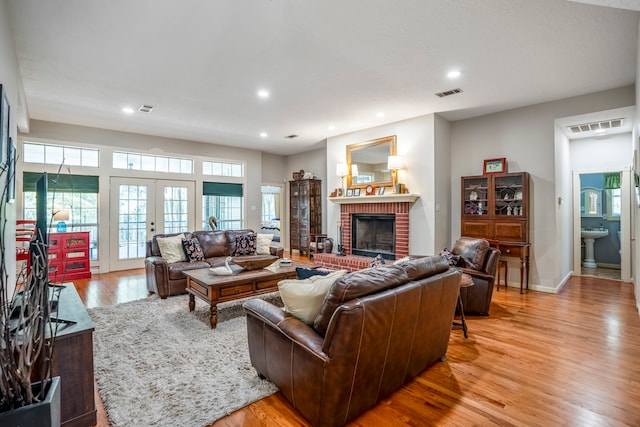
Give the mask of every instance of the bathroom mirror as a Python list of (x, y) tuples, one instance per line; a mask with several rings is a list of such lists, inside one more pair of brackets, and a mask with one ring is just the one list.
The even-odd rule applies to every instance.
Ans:
[(347, 145), (347, 162), (349, 166), (349, 171), (352, 171), (352, 165), (357, 165), (358, 172), (357, 176), (347, 175), (347, 187), (352, 188), (363, 188), (368, 185), (381, 186), (395, 186), (395, 178), (387, 167), (388, 156), (396, 155), (396, 136), (394, 135), (360, 143)]
[(581, 217), (602, 217), (602, 190), (597, 188), (589, 187), (585, 187), (581, 189)]

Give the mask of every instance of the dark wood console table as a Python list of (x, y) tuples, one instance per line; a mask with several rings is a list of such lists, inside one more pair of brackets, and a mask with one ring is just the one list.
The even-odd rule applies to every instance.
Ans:
[(51, 367), (53, 376), (61, 376), (61, 426), (68, 427), (84, 427), (97, 425), (94, 396), (93, 332), (95, 328), (93, 323), (73, 284), (67, 282), (61, 292), (58, 307), (58, 317), (63, 320), (75, 322), (71, 324), (60, 324), (55, 343)]
[(490, 245), (501, 251), (501, 257), (518, 257), (520, 260), (520, 293), (523, 293), (523, 284), (527, 285), (525, 290), (529, 290), (529, 265), (530, 243), (520, 242), (509, 242), (490, 240)]

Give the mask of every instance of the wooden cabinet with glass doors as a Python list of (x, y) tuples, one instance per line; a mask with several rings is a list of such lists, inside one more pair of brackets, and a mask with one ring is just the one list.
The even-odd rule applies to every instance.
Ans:
[(529, 254), (530, 245), (529, 238), (529, 211), (530, 201), (529, 190), (530, 178), (527, 172), (502, 174), (490, 174), (479, 176), (469, 176), (461, 178), (461, 201), (462, 205), (461, 226), (461, 236), (483, 238), (489, 240), (492, 245), (500, 249), (502, 256), (511, 256), (520, 258), (521, 264), (521, 290), (524, 277), (528, 288)]
[(322, 233), (322, 205), (321, 180), (308, 179), (290, 181), (290, 250), (297, 250), (301, 253), (306, 252), (308, 255), (309, 249), (309, 244), (312, 236)]

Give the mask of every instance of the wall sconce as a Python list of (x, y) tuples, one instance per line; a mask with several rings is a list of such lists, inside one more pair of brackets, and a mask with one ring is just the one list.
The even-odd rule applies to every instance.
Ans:
[(69, 212), (68, 210), (59, 210), (55, 212), (53, 217), (54, 221), (57, 221), (56, 230), (58, 232), (66, 232), (67, 228), (65, 221), (68, 221), (70, 217)]
[(347, 164), (345, 163), (338, 163), (336, 166), (336, 175), (340, 177), (342, 183), (341, 187), (342, 191), (342, 197), (345, 194), (344, 187), (345, 186), (344, 179), (349, 173), (349, 169)]

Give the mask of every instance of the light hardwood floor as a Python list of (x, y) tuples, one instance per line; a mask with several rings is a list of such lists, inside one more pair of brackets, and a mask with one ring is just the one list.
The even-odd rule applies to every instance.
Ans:
[[(431, 366), (415, 379), (352, 422), (351, 426), (492, 426), (640, 426), (640, 322), (630, 283), (587, 277), (573, 277), (558, 295), (530, 291), (522, 295), (514, 287), (494, 293), (489, 317), (468, 316), (469, 338), (464, 340), (461, 330), (452, 331), (446, 362)], [(91, 279), (75, 281), (80, 294), (89, 307), (119, 303), (147, 296), (144, 273), (141, 269), (125, 272), (96, 275)], [(240, 426), (304, 426), (309, 425), (288, 404), (279, 392), (244, 408), (212, 424), (217, 427)], [(99, 427), (109, 425), (97, 392)]]

